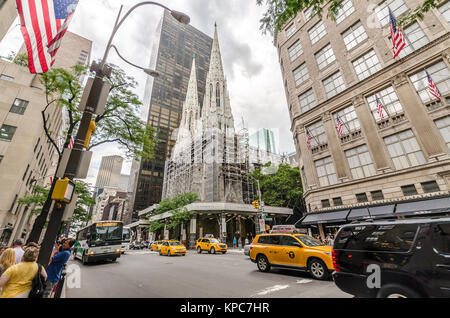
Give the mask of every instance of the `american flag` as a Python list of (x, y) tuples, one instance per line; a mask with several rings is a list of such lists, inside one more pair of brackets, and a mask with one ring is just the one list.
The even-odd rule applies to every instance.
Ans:
[(343, 136), (342, 127), (342, 121), (341, 123), (340, 119), (338, 115), (336, 115), (336, 127), (338, 132), (340, 136)]
[(71, 135), (69, 143), (67, 148), (70, 149), (72, 149), (74, 145), (74, 137), (72, 136)]
[[(21, 29), (28, 55), (28, 62), (30, 73), (46, 73), (54, 62), (54, 57), (59, 46), (62, 37), (66, 31), (72, 15), (79, 0), (16, 0), (17, 9), (20, 17)], [(54, 44), (49, 53), (48, 46)]]
[(384, 115), (383, 117), (383, 106), (379, 98), (376, 95), (376, 104), (377, 102), (376, 106), (378, 111), (378, 113), (381, 119), (383, 119)]
[(50, 177), (50, 184), (53, 184), (53, 177)]
[(311, 136), (308, 129), (306, 129), (306, 142), (308, 149), (311, 149), (311, 141), (312, 137)]
[(430, 94), (431, 94), (439, 100), (440, 100), (440, 94), (430, 75), (427, 71), (425, 71), (428, 79), (428, 86)]
[(393, 45), (393, 49), (394, 59), (399, 55), (402, 49), (406, 46), (406, 42), (402, 32), (400, 28), (397, 24), (397, 22), (390, 9), (389, 10), (390, 27), (391, 35), (391, 40)]

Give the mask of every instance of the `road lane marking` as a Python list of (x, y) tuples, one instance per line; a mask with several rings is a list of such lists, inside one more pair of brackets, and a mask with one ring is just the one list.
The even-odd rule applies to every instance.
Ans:
[(295, 283), (299, 284), (303, 284), (312, 282), (312, 280), (308, 279), (301, 279), (303, 280), (299, 280)]
[(282, 290), (290, 287), (288, 286), (290, 285), (277, 285), (267, 288), (260, 292), (255, 295), (257, 295), (261, 296), (265, 295)]

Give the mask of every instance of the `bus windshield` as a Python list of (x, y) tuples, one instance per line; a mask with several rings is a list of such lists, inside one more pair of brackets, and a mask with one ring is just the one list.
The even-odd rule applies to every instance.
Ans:
[(122, 231), (123, 225), (118, 223), (111, 223), (111, 225), (101, 225), (97, 224), (93, 229), (91, 233), (91, 242), (97, 244), (104, 242), (115, 241), (121, 241), (122, 239)]

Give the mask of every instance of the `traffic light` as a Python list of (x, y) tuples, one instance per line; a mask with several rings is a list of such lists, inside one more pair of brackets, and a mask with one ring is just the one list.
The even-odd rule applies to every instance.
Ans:
[(94, 135), (96, 128), (96, 124), (94, 120), (91, 120), (86, 136), (84, 143), (84, 147), (87, 149), (89, 148), (90, 140), (93, 133)]
[(56, 181), (51, 197), (51, 199), (59, 202), (70, 203), (72, 200), (75, 188), (75, 186), (74, 182), (67, 178), (65, 178)]
[(259, 201), (257, 200), (253, 201), (252, 203), (255, 209), (259, 210), (260, 206)]

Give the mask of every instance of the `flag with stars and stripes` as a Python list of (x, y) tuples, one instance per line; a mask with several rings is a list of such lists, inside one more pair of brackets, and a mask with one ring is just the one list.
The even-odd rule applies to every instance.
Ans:
[(72, 149), (74, 145), (74, 137), (72, 136), (71, 135), (69, 143), (67, 147), (68, 149)]
[[(24, 40), (28, 56), (28, 64), (30, 73), (46, 73), (54, 62), (54, 57), (61, 41), (60, 41), (66, 30), (70, 21), (69, 17), (71, 17), (79, 0), (16, 0), (16, 4), (20, 20), (21, 30)], [(49, 45), (57, 43), (52, 48), (49, 53)]]
[(383, 115), (383, 106), (379, 98), (376, 95), (376, 105), (378, 113), (378, 115), (379, 115), (382, 120), (384, 116)]
[(338, 132), (340, 136), (343, 136), (342, 127), (343, 124), (342, 123), (340, 120), (340, 119), (338, 115), (336, 115), (336, 127)]
[(406, 43), (405, 38), (401, 29), (398, 25), (397, 22), (390, 9), (389, 10), (390, 29), (391, 33), (391, 40), (393, 45), (393, 49), (394, 59), (397, 58), (401, 51), (406, 45)]
[(428, 82), (428, 87), (430, 94), (437, 98), (439, 101), (441, 96), (429, 73), (426, 71), (425, 71), (427, 76)]
[(306, 142), (308, 149), (311, 149), (311, 140), (312, 138), (308, 129), (306, 129)]

